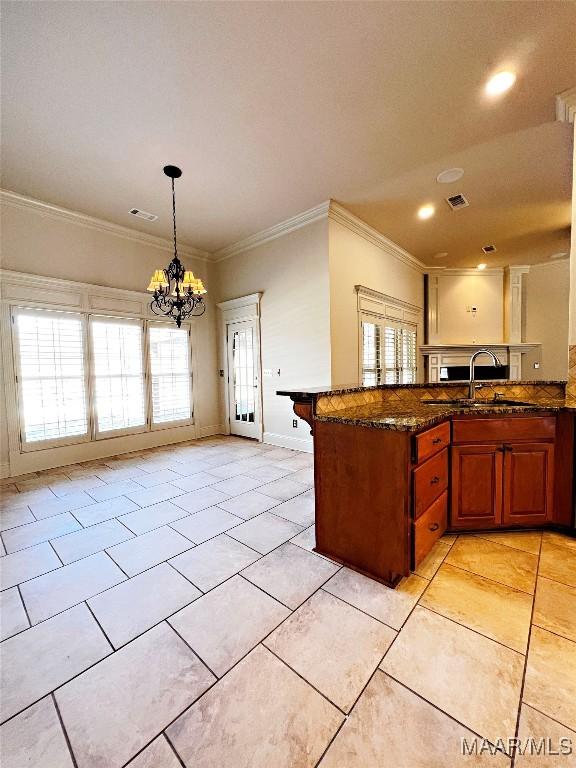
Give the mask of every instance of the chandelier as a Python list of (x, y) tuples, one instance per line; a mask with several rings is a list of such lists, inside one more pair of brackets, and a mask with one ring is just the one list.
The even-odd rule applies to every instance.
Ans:
[(155, 270), (147, 290), (154, 293), (150, 306), (154, 314), (167, 316), (175, 320), (177, 327), (181, 326), (182, 321), (191, 316), (198, 316), (204, 314), (206, 307), (203, 296), (207, 292), (201, 279), (196, 278), (191, 270), (186, 270), (178, 257), (177, 248), (175, 194), (174, 180), (182, 175), (182, 170), (174, 166), (169, 165), (164, 167), (164, 173), (171, 179), (172, 193), (174, 257), (166, 268)]

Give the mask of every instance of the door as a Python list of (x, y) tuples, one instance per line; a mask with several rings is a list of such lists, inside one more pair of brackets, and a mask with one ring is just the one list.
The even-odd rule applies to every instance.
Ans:
[(504, 444), (504, 476), (503, 521), (505, 525), (522, 524), (539, 524), (551, 519), (553, 506), (553, 483), (554, 445), (549, 443)]
[(464, 445), (452, 447), (452, 463), (451, 522), (453, 528), (488, 528), (500, 525), (502, 516), (502, 495), (503, 451), (501, 446), (493, 445)]
[(261, 438), (260, 413), (259, 378), (258, 372), (259, 351), (257, 347), (257, 331), (255, 319), (234, 323), (230, 323), (227, 328), (228, 390), (228, 396), (231, 434), (257, 439)]

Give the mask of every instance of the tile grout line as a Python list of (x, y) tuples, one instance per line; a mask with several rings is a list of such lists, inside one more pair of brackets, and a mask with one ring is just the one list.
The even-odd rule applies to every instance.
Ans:
[(168, 744), (182, 768), (186, 768), (186, 766), (169, 737), (165, 729), (162, 733)]
[[(404, 689), (408, 691), (440, 713), (466, 730), (473, 734), (478, 738), (486, 741), (496, 748), (496, 745), (491, 740), (486, 738), (476, 731), (470, 726), (461, 721), (431, 701), (425, 698), (423, 695), (411, 688), (405, 683), (398, 679), (393, 675), (388, 672), (383, 670), (379, 667), (377, 671), (393, 680)], [(506, 756), (511, 757), (509, 754), (498, 748), (497, 751)]]
[[(29, 626), (25, 629), (10, 636), (13, 637), (22, 632), (32, 627), (32, 622), (31, 622), (27, 607), (22, 594), (19, 583), (16, 587), (27, 619)], [(9, 639), (8, 637), (4, 639)]]
[(64, 723), (57, 700), (54, 692), (51, 692), (49, 695), (52, 699), (63, 733), (71, 758), (74, 768), (78, 768), (78, 764), (72, 748), (71, 742), (68, 735), (67, 730)]
[(524, 703), (525, 706), (537, 712), (544, 717), (551, 720), (561, 727), (567, 731), (571, 733), (576, 733), (571, 727), (560, 721), (554, 717), (542, 711), (533, 705), (531, 704)]
[(78, 605), (85, 604), (87, 608), (106, 639), (112, 649), (112, 652), (115, 653), (116, 649), (112, 643), (106, 632), (104, 630), (98, 619), (92, 609), (88, 603), (88, 598), (83, 601)]
[[(170, 628), (186, 646), (200, 662), (204, 665), (213, 676), (216, 682), (221, 679), (215, 672), (189, 643), (180, 633), (173, 625), (169, 620), (176, 614), (172, 614), (172, 615), (165, 619), (166, 622)], [(194, 601), (193, 601), (187, 605), (191, 605)]]
[[(514, 737), (517, 738), (519, 730), (525, 685), (532, 633), (534, 613), (536, 598), (537, 582), (540, 565), (540, 561), (542, 549), (542, 537), (541, 539), (537, 558), (536, 575), (534, 586), (534, 593), (532, 597), (532, 604), (526, 652), (520, 689), (519, 694), (519, 699)], [(514, 768), (516, 763), (516, 746), (513, 746), (511, 764), (510, 768)]]
[(333, 707), (335, 707), (346, 719), (348, 715), (344, 709), (333, 701), (324, 693), (295, 669), (284, 659), (280, 656), (267, 645), (265, 643), (266, 638), (257, 645), (262, 645), (266, 650), (285, 666), (308, 686), (311, 688)]

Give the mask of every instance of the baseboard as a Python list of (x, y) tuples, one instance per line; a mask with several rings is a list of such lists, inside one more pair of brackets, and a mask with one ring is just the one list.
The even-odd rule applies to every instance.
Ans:
[(211, 436), (216, 435), (222, 435), (227, 434), (226, 429), (224, 425), (209, 425), (211, 426), (198, 427), (197, 434), (197, 438), (202, 438)]
[(10, 467), (9, 463), (5, 462), (7, 463), (0, 463), (0, 479), (8, 478), (10, 475)]
[[(101, 459), (126, 453), (182, 443), (209, 436), (223, 434), (224, 430), (223, 425), (212, 425), (201, 427), (191, 425), (147, 432), (119, 437), (42, 450), (11, 454), (10, 466), (6, 465), (6, 477), (54, 468), (78, 462)], [(5, 466), (0, 465), (3, 471)]]
[(263, 442), (269, 444), (290, 449), (312, 453), (313, 451), (313, 441), (311, 437), (306, 439), (291, 437), (275, 433), (265, 432), (263, 436)]

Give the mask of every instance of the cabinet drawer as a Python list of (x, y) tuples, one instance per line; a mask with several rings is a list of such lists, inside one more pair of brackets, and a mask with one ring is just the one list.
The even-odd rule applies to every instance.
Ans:
[(448, 450), (444, 449), (413, 471), (414, 487), (414, 517), (417, 518), (448, 488)]
[(420, 517), (413, 525), (414, 529), (414, 567), (417, 567), (430, 551), (435, 542), (442, 536), (447, 527), (447, 511), (448, 493), (446, 490)]
[(450, 422), (445, 422), (415, 436), (415, 445), (414, 454), (415, 462), (419, 464), (430, 457), (439, 452), (450, 444)]
[(505, 442), (515, 440), (553, 439), (555, 437), (556, 419), (553, 415), (549, 417), (528, 417), (496, 418), (490, 417), (466, 419), (453, 418), (453, 442), (457, 443), (492, 442)]

